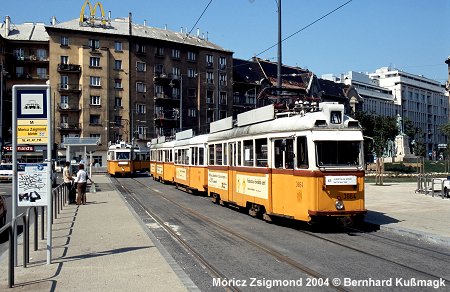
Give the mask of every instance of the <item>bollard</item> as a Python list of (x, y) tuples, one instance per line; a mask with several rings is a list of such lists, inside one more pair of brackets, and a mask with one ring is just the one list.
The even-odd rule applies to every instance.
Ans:
[(44, 240), (45, 224), (45, 219), (44, 221), (45, 216), (44, 215), (45, 211), (45, 207), (43, 206), (41, 206), (41, 217), (42, 215), (41, 222), (41, 240)]
[(10, 224), (9, 231), (9, 263), (8, 276), (8, 280), (9, 288), (12, 288), (14, 285), (14, 257), (15, 251), (13, 236), (14, 236), (13, 232), (15, 224), (15, 219), (12, 219), (14, 220), (8, 224)]
[(27, 267), (28, 257), (28, 248), (27, 250), (28, 244), (28, 223), (27, 216), (22, 215), (23, 225), (23, 267), (25, 268)]
[(35, 222), (34, 225), (34, 251), (37, 251), (38, 249), (38, 215), (38, 209), (37, 207), (33, 207), (34, 217)]

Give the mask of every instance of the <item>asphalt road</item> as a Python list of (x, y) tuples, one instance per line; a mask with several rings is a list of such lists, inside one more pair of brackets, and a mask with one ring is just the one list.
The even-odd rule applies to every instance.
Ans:
[[(207, 262), (221, 273), (220, 279), (232, 284), (241, 279), (248, 284), (255, 279), (270, 285), (272, 280), (302, 280), (303, 288), (309, 281), (309, 288), (329, 290), (330, 286), (320, 286), (319, 280), (313, 283), (311, 274), (293, 267), (289, 261), (299, 264), (320, 275), (330, 283), (337, 278), (340, 282), (354, 280), (386, 280), (385, 284), (393, 283), (380, 289), (387, 291), (402, 290), (416, 280), (439, 281), (442, 277), (448, 285), (450, 278), (448, 264), (450, 260), (450, 248), (423, 243), (383, 231), (369, 229), (361, 232), (337, 227), (312, 228), (304, 224), (282, 220), (270, 224), (234, 209), (212, 204), (210, 198), (185, 193), (175, 189), (174, 186), (157, 183), (147, 177), (137, 178), (149, 187), (143, 187), (131, 179), (120, 179), (121, 184), (128, 186), (134, 196), (151, 212), (151, 216), (129, 197), (124, 196), (144, 222), (172, 256), (203, 292), (218, 289), (214, 284), (214, 276), (207, 272), (202, 264), (170, 235), (151, 217), (156, 216), (169, 227), (187, 244)], [(343, 287), (348, 290), (375, 289), (375, 286), (365, 287), (355, 285)], [(259, 287), (240, 286), (239, 290), (267, 290), (267, 286)], [(275, 256), (247, 241), (254, 242), (276, 252)], [(294, 287), (276, 287), (277, 291), (281, 290), (292, 291)], [(408, 290), (419, 290), (424, 287), (409, 287)], [(215, 224), (210, 224), (205, 220), (211, 220)], [(227, 231), (217, 227), (222, 225)]]

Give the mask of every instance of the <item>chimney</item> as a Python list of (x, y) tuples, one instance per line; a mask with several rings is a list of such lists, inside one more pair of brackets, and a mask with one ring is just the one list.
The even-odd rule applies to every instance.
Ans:
[(9, 36), (10, 30), (10, 18), (11, 17), (7, 16), (5, 18), (5, 37)]
[(111, 19), (111, 11), (112, 10), (108, 11), (108, 19)]
[(181, 33), (183, 33), (183, 27), (181, 27)]
[(129, 23), (129, 34), (131, 37), (132, 33), (132, 14), (133, 13), (129, 12), (129, 19), (128, 17)]
[(165, 23), (164, 30), (167, 30), (167, 24), (166, 25)]
[(51, 23), (52, 26), (55, 26), (56, 24), (56, 17), (54, 16), (52, 16)]
[(144, 26), (148, 25), (146, 24), (146, 20), (144, 18)]
[(200, 35), (200, 30), (201, 29), (197, 28), (197, 37), (201, 36)]

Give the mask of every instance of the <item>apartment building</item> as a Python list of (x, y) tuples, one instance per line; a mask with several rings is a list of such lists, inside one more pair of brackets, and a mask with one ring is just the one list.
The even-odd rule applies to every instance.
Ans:
[(378, 81), (379, 86), (387, 89), (391, 91), (393, 96), (402, 108), (401, 116), (405, 119), (411, 120), (415, 126), (421, 130), (422, 138), (427, 148), (427, 153), (431, 158), (438, 150), (438, 146), (447, 144), (447, 139), (439, 128), (443, 125), (448, 123), (449, 119), (449, 100), (443, 85), (436, 81), (417, 75), (412, 74), (396, 69), (388, 67), (378, 68), (374, 73), (369, 73), (370, 78)]
[[(1, 102), (0, 109), (1, 113), (0, 118), (0, 137), (4, 146), (10, 145), (12, 140), (12, 110), (12, 85), (28, 84), (37, 85), (46, 83), (49, 78), (49, 52), (48, 37), (43, 23), (31, 23), (15, 24), (8, 15), (0, 26), (0, 78)], [(43, 154), (44, 146), (32, 146), (33, 151), (28, 152), (18, 153), (19, 159), (29, 162), (39, 162), (43, 161)], [(11, 156), (10, 147), (3, 147), (3, 152), (7, 158)]]
[(232, 53), (210, 42), (199, 35), (189, 35), (185, 32), (176, 32), (132, 23), (130, 14), (128, 18), (100, 21), (93, 19), (82, 21), (76, 19), (45, 27), (49, 37), (50, 58), (49, 65), (51, 71), (50, 82), (55, 98), (55, 142), (62, 143), (65, 137), (94, 137), (100, 139), (101, 145), (96, 154), (96, 161), (105, 162), (105, 156), (108, 143), (120, 140), (144, 145), (153, 138), (159, 136), (170, 136), (183, 129), (193, 128), (197, 134), (207, 132), (209, 123), (215, 120), (231, 115), (232, 103), (231, 79), (232, 75)]
[(405, 120), (411, 120), (414, 126), (420, 129), (419, 137), (426, 145), (427, 152), (433, 159), (433, 153), (436, 154), (439, 148), (445, 147), (447, 140), (438, 127), (449, 122), (449, 100), (444, 87), (439, 82), (417, 75), (412, 74), (388, 67), (378, 68), (374, 73), (362, 73), (351, 71), (338, 77), (331, 74), (326, 74), (321, 77), (335, 82), (353, 85), (363, 99), (362, 107), (362, 111), (384, 116), (395, 116), (398, 114)]

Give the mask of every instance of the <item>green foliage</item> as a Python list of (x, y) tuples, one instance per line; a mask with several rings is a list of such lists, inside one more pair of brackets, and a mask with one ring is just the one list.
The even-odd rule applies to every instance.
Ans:
[(417, 170), (416, 168), (411, 166), (407, 166), (402, 163), (386, 163), (385, 166), (385, 171), (395, 172), (402, 173), (413, 173), (417, 172)]

